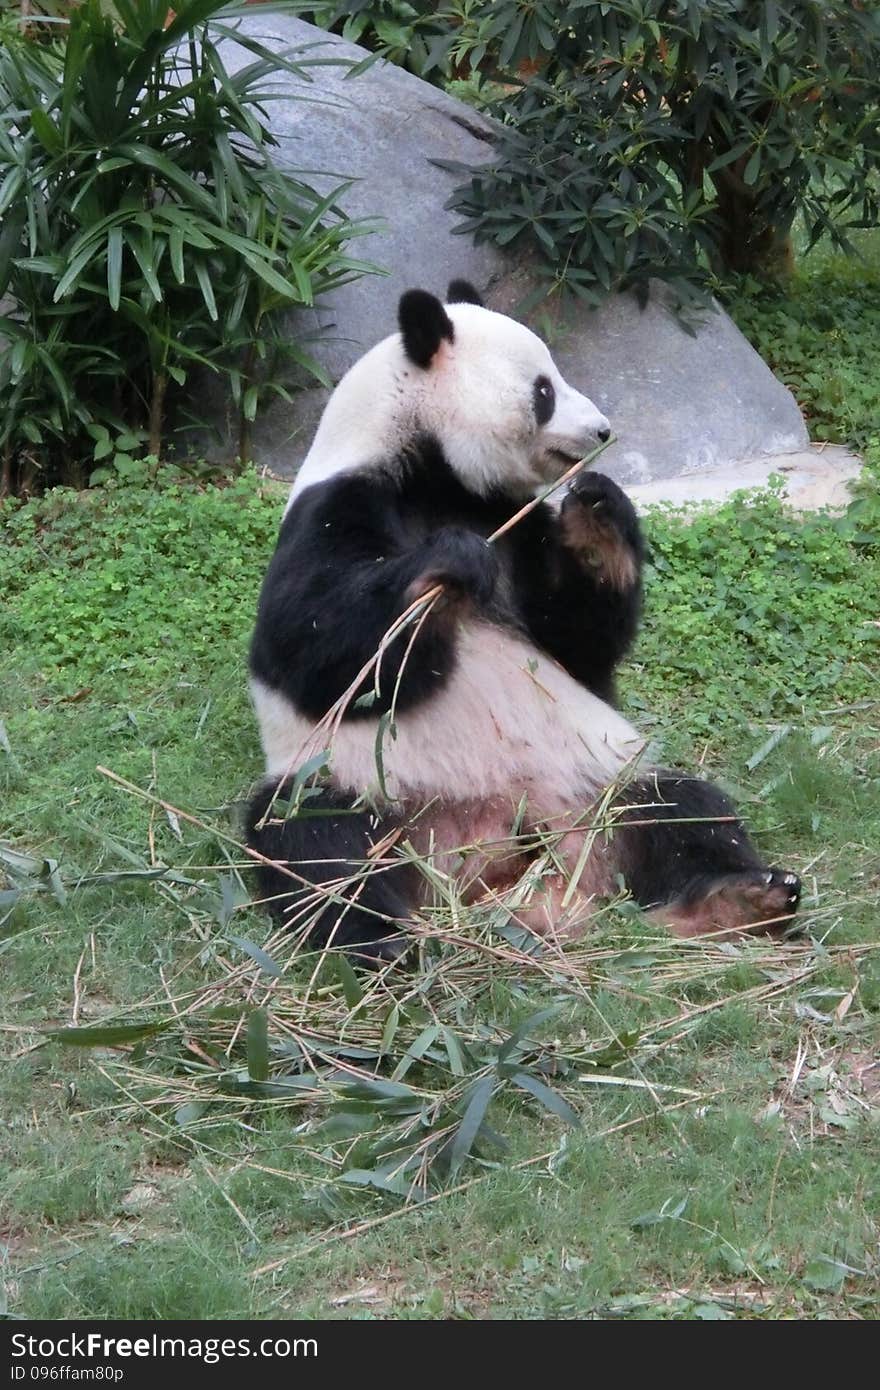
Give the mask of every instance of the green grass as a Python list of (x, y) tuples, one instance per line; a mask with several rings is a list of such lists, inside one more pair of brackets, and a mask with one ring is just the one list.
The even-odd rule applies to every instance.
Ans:
[[(422, 949), (422, 968), (396, 981), (365, 980), (290, 951), (247, 900), (234, 811), (261, 763), (243, 675), (255, 595), (273, 543), (282, 499), (250, 474), (224, 489), (183, 484), (51, 496), (2, 513), (0, 644), (0, 962), (4, 975), (0, 1125), (0, 1260), (7, 1310), (16, 1317), (325, 1317), (872, 1317), (876, 1315), (880, 1000), (880, 725), (877, 596), (880, 591), (880, 493), (871, 478), (848, 517), (793, 520), (772, 494), (696, 518), (652, 517), (647, 626), (623, 679), (625, 706), (667, 759), (703, 767), (733, 787), (765, 853), (804, 873), (806, 940), (782, 946), (686, 946), (662, 936), (622, 903), (561, 960), (526, 955), (517, 936), (473, 918), (451, 944), (448, 915)], [(122, 1046), (70, 1047), (45, 1037), (46, 1026), (103, 1028), (108, 1021), (162, 1025)], [(471, 1144), (449, 1152), (482, 1077), (495, 1091)], [(284, 967), (275, 981), (254, 962), (254, 947)], [(103, 765), (148, 798), (96, 771)], [(195, 817), (169, 815), (155, 797)]]

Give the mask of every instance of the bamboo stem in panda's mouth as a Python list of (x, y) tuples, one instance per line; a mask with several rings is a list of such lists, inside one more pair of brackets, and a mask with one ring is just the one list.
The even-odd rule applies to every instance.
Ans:
[(530, 500), (487, 538), (487, 544), (494, 542), (511, 529), (555, 491), (566, 484), (579, 472), (590, 465), (608, 448), (617, 440), (613, 436), (600, 444), (589, 454), (578, 460), (566, 470), (563, 474)]
[[(347, 709), (364, 680), (373, 672), (377, 681), (383, 655), (388, 647), (410, 623), (415, 622), (416, 626), (400, 665), (391, 706), (389, 722), (393, 721), (397, 693), (410, 651), (423, 624), (437, 600), (442, 596), (445, 586), (439, 582), (412, 601), (383, 634), (376, 651), (364, 665), (347, 688), (315, 725), (305, 746), (312, 743), (316, 735), (326, 729), (330, 748)], [(572, 480), (580, 471), (589, 466), (617, 440), (612, 436), (573, 464), (559, 477), (539, 492), (485, 539), (488, 546), (506, 534), (552, 494)], [(262, 829), (270, 817), (284, 782), (295, 772), (297, 762), (304, 750), (300, 751), (279, 777), (272, 797), (256, 828)]]

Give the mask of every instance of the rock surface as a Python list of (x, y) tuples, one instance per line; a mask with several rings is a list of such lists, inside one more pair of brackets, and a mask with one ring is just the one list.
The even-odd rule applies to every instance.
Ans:
[[(443, 206), (461, 178), (433, 165), (438, 158), (478, 164), (490, 156), (493, 126), (468, 107), (397, 67), (379, 62), (350, 80), (341, 66), (315, 69), (311, 85), (290, 74), (278, 74), (272, 85), (278, 96), (267, 107), (283, 165), (308, 173), (309, 181), (324, 192), (351, 175), (359, 180), (340, 201), (352, 216), (382, 218), (383, 230), (353, 243), (353, 253), (382, 266), (388, 276), (368, 276), (338, 291), (316, 310), (289, 315), (289, 331), (302, 339), (335, 380), (369, 346), (395, 329), (396, 300), (405, 287), (420, 286), (442, 294), (453, 276), (471, 280), (485, 294), (490, 307), (513, 313), (530, 288), (528, 268), (513, 257), (452, 232), (460, 217)], [(804, 449), (809, 439), (796, 403), (722, 311), (709, 312), (695, 337), (685, 333), (657, 295), (642, 312), (631, 296), (616, 296), (597, 311), (574, 307), (567, 324), (554, 330), (551, 345), (563, 374), (609, 415), (618, 441), (603, 457), (602, 467), (624, 482), (642, 483)], [(262, 413), (252, 433), (256, 461), (287, 477), (294, 473), (307, 448), (327, 393), (310, 388), (298, 394), (293, 406), (279, 402)], [(311, 53), (361, 61), (366, 51), (293, 18), (255, 12), (242, 25), (274, 50), (318, 45)], [(225, 54), (231, 67), (252, 59), (240, 47)], [(221, 423), (225, 412), (218, 404), (213, 415)]]
[(821, 444), (799, 452), (754, 460), (743, 464), (712, 469), (708, 472), (694, 472), (627, 487), (628, 494), (640, 510), (659, 504), (686, 507), (724, 503), (733, 493), (766, 487), (773, 476), (783, 478), (785, 502), (795, 511), (806, 512), (827, 509), (843, 511), (852, 499), (851, 485), (860, 475), (862, 467), (860, 459), (842, 446)]

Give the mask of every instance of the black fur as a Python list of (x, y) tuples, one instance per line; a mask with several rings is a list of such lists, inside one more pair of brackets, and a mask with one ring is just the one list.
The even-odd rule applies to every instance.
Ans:
[[(523, 631), (576, 678), (605, 699), (613, 692), (613, 671), (635, 634), (639, 608), (639, 583), (623, 594), (606, 589), (588, 565), (565, 544), (557, 515), (546, 505), (538, 506), (496, 546), (483, 541), (518, 509), (518, 499), (497, 493), (484, 498), (469, 492), (453, 474), (436, 440), (423, 439), (387, 471), (344, 475), (307, 489), (287, 513), (262, 591), (251, 652), (251, 670), (267, 685), (282, 692), (304, 715), (318, 720), (344, 692), (376, 651), (383, 634), (416, 594), (441, 581), (450, 591), (445, 601), (435, 606), (410, 649), (394, 705), (401, 713), (437, 692), (451, 675), (455, 659), (454, 599), (465, 598), (496, 619)], [(348, 704), (347, 718), (369, 717), (389, 708), (412, 631), (407, 627), (382, 656), (378, 700), (365, 705)], [(640, 564), (642, 544), (635, 512), (615, 484), (595, 477), (587, 495), (606, 497), (610, 516)], [(498, 569), (508, 572), (513, 605), (496, 595)], [(375, 685), (371, 674), (358, 693), (366, 695)]]
[(536, 423), (540, 426), (547, 425), (555, 412), (555, 390), (551, 381), (543, 375), (536, 378), (533, 387), (533, 407)]
[(754, 847), (731, 801), (716, 785), (680, 772), (658, 769), (628, 785), (619, 798), (620, 820), (614, 831), (616, 859), (633, 899), (644, 908), (664, 908), (672, 904), (685, 913), (710, 900), (717, 891), (749, 891), (755, 904), (755, 921), (769, 916), (777, 933), (789, 928), (800, 900), (801, 884), (795, 875), (768, 869)]
[[(454, 598), (463, 596), (483, 607), (491, 600), (499, 559), (474, 528), (451, 508), (429, 519), (415, 508), (387, 474), (345, 475), (306, 490), (287, 514), (262, 590), (251, 652), (251, 672), (269, 686), (282, 692), (303, 714), (318, 720), (342, 694), (377, 650), (383, 634), (414, 598), (439, 581), (448, 587), (447, 599), (433, 608), (412, 647), (397, 691), (396, 708), (402, 713), (443, 686), (455, 661)], [(391, 707), (402, 660), (413, 635), (406, 627), (384, 653), (378, 676), (380, 696), (368, 705), (348, 704), (347, 718), (370, 717)], [(358, 693), (366, 696), (374, 687), (374, 674), (368, 675)]]
[(641, 610), (641, 571), (644, 555), (644, 544), (640, 524), (631, 502), (610, 478), (586, 471), (577, 477), (561, 510), (599, 505), (620, 548), (630, 556), (634, 571), (634, 582), (620, 590), (603, 582), (603, 574), (590, 563), (590, 558), (575, 551), (563, 540), (559, 518), (549, 507), (541, 506), (512, 531), (511, 538), (515, 553), (514, 574), (519, 605), (527, 630), (537, 645), (556, 659), (578, 681), (610, 704), (615, 700), (614, 671), (635, 638)]
[(462, 279), (453, 279), (448, 286), (446, 299), (448, 304), (463, 303), (470, 303), (480, 307), (485, 307), (483, 299), (471, 283)]
[(674, 771), (660, 770), (628, 786), (621, 798), (628, 808), (621, 817), (622, 829), (615, 833), (622, 838), (624, 873), (627, 884), (637, 902), (646, 907), (675, 900), (693, 901), (709, 883), (728, 873), (758, 873), (764, 867), (728, 797), (711, 783)]
[[(365, 961), (379, 963), (401, 955), (406, 943), (399, 930), (409, 917), (415, 890), (415, 868), (403, 862), (390, 868), (369, 866), (369, 853), (396, 824), (390, 817), (350, 809), (351, 799), (322, 788), (320, 796), (305, 802), (304, 813), (285, 819), (285, 797), (290, 795), (291, 783), (283, 783), (276, 798), (276, 783), (265, 781), (249, 805), (246, 829), (247, 845), (273, 864), (259, 863), (257, 873), (260, 897), (272, 913), (294, 929), (308, 925), (310, 940), (319, 946), (329, 943), (346, 949)], [(327, 895), (316, 898), (314, 888), (328, 885)], [(279, 865), (287, 865), (294, 873), (285, 873)]]
[(429, 367), (443, 340), (454, 342), (454, 327), (440, 300), (426, 291), (415, 289), (404, 292), (399, 302), (398, 317), (405, 352), (412, 363), (423, 369)]

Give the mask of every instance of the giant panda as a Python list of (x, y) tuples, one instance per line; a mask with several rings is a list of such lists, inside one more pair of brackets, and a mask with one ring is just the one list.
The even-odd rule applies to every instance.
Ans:
[[(356, 362), (334, 390), (292, 490), (262, 590), (250, 654), (251, 691), (265, 753), (266, 775), (248, 807), (247, 845), (258, 862), (261, 895), (280, 918), (372, 965), (398, 956), (429, 897), (431, 875), (419, 870), (419, 855), (440, 874), (456, 874), (463, 900), (492, 902), (504, 891), (516, 921), (535, 932), (571, 935), (583, 930), (595, 902), (625, 886), (635, 901), (679, 935), (783, 932), (791, 926), (801, 890), (796, 875), (765, 866), (721, 790), (685, 773), (643, 766), (644, 740), (615, 707), (614, 672), (636, 633), (640, 607), (643, 540), (635, 509), (616, 483), (596, 472), (581, 471), (554, 504), (543, 500), (493, 545), (486, 537), (609, 436), (609, 423), (592, 402), (563, 379), (546, 345), (524, 325), (485, 307), (471, 285), (453, 281), (445, 303), (425, 290), (408, 290), (399, 301), (399, 329)], [(323, 718), (371, 660), (394, 619), (440, 582), (443, 596), (386, 647), (378, 671), (365, 675), (334, 725)], [(327, 768), (302, 800), (297, 770), (320, 764), (327, 748)]]

